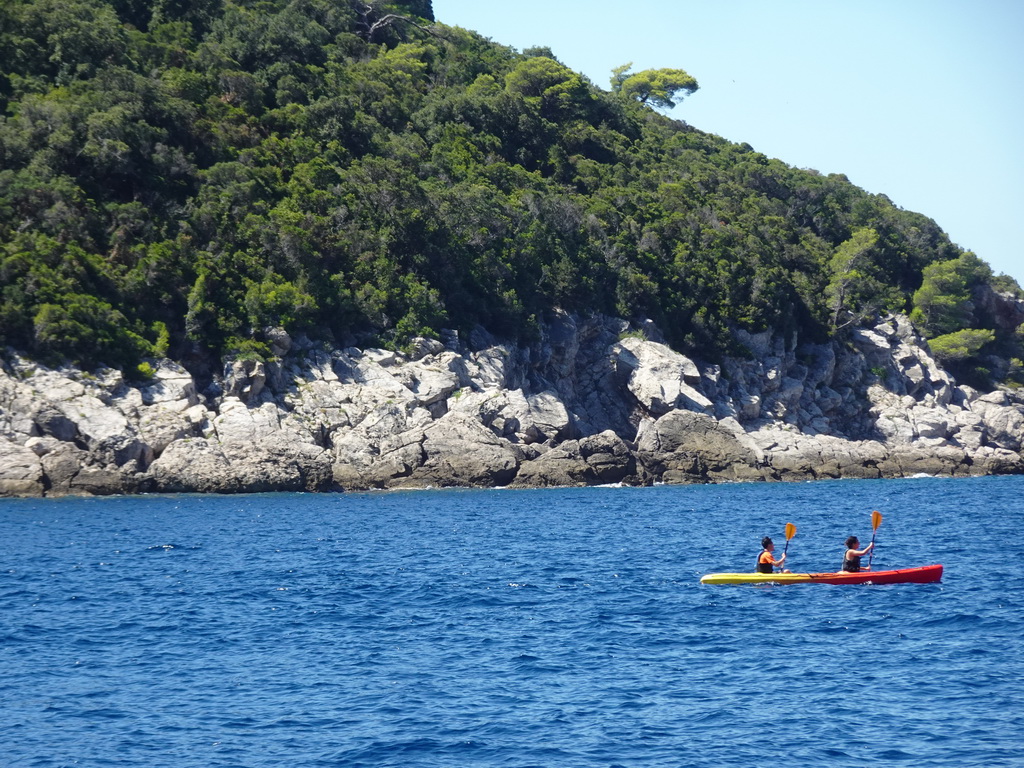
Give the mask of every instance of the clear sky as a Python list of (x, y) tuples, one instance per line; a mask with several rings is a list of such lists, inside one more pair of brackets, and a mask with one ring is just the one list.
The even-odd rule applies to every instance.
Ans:
[(612, 68), (631, 61), (635, 70), (666, 67), (683, 69), (698, 80), (700, 89), (667, 114), (701, 129), (751, 146), (792, 166), (842, 174), (869, 192), (886, 194), (897, 206), (932, 217), (953, 241), (1024, 284), (1024, 0), (432, 0), (437, 21), (470, 29), (517, 50), (547, 45), (561, 61), (606, 89)]

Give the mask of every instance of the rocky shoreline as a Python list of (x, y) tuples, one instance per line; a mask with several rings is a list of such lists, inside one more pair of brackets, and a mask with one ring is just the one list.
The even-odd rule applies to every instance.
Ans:
[(0, 358), (0, 496), (204, 492), (327, 491), (425, 487), (519, 487), (903, 477), (921, 474), (955, 476), (1024, 473), (1024, 393), (998, 391), (986, 394), (958, 385), (937, 365), (907, 319), (897, 315), (844, 341), (795, 347), (769, 334), (740, 336), (752, 356), (706, 365), (670, 350), (653, 327), (633, 331), (620, 319), (560, 316), (544, 327), (541, 341), (523, 348), (502, 343), (479, 330), (464, 341), (452, 332), (442, 340), (418, 340), (410, 355), (375, 349), (334, 349), (276, 332), (274, 362), (232, 361), (202, 390), (184, 368), (168, 360), (153, 361), (154, 376), (144, 383), (129, 382), (116, 370), (49, 369), (8, 352)]

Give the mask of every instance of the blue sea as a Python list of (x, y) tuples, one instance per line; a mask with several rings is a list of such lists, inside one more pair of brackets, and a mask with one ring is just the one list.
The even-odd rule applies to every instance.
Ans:
[[(0, 501), (0, 765), (9, 768), (101, 767), (235, 768), (691, 767), (749, 767), (771, 763), (803, 768), (1024, 766), (1024, 477), (549, 490), (431, 491), (324, 495), (170, 496)], [(797, 525), (787, 563), (796, 571), (836, 570), (848, 534), (870, 541), (872, 510), (881, 512), (874, 569), (942, 563), (946, 571), (939, 585), (706, 586), (698, 578), (709, 571), (752, 571), (762, 535), (772, 535), (782, 550), (786, 522)]]

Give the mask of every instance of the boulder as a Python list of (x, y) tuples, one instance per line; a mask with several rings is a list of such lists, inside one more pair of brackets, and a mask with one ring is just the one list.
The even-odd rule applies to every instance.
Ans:
[(372, 442), (367, 440), (364, 433), (348, 433), (335, 442), (332, 469), (333, 480), (337, 485), (347, 489), (386, 488), (397, 478), (408, 478), (414, 470), (422, 466), (426, 459), (423, 449), (424, 434), (422, 427), (409, 429)]
[(913, 445), (894, 447), (887, 458), (878, 465), (883, 477), (912, 477), (921, 475), (938, 476), (967, 476), (971, 474), (970, 461), (962, 449), (952, 445), (923, 448)]
[(654, 421), (645, 422), (638, 433), (636, 454), (639, 461), (652, 476), (665, 478), (674, 482), (706, 482), (714, 480), (745, 480), (762, 478), (763, 454), (735, 421), (719, 422), (709, 415), (687, 411), (674, 411)]
[(598, 434), (582, 438), (578, 441), (580, 453), (593, 472), (598, 482), (604, 484), (633, 481), (637, 473), (637, 463), (631, 448), (613, 430), (607, 430)]
[(1024, 474), (1024, 458), (1017, 452), (996, 447), (980, 446), (971, 455), (970, 474), (975, 476), (984, 475)]
[(609, 431), (577, 440), (565, 441), (531, 460), (523, 462), (512, 485), (518, 487), (587, 486), (598, 484), (613, 484), (637, 480), (637, 466), (635, 458), (627, 445), (614, 432)]
[(453, 370), (455, 361), (459, 357), (451, 352), (445, 352), (436, 358), (410, 363), (397, 369), (394, 375), (397, 380), (410, 391), (411, 395), (419, 405), (429, 406), (445, 400), (461, 386), (459, 375)]
[(74, 426), (82, 438), (90, 443), (98, 443), (107, 438), (117, 438), (129, 431), (129, 423), (126, 417), (117, 409), (110, 407), (110, 401), (105, 402), (89, 392), (71, 398), (54, 403)]
[(850, 441), (823, 434), (816, 435), (770, 425), (749, 435), (764, 453), (769, 469), (765, 476), (771, 479), (795, 481), (850, 477), (860, 479), (873, 479), (881, 477), (881, 470), (877, 467), (889, 454), (883, 443), (876, 441)]
[(455, 486), (486, 487), (507, 485), (515, 476), (520, 466), (520, 454), (506, 441), (502, 441), (478, 421), (462, 413), (450, 413), (423, 430), (423, 463), (406, 477), (389, 484), (393, 486)]
[(252, 360), (233, 360), (225, 365), (223, 391), (226, 396), (237, 398), (245, 403), (255, 402), (263, 390), (267, 377), (265, 365), (262, 361)]
[(488, 422), (499, 435), (506, 436), (515, 435), (518, 440), (525, 443), (556, 442), (567, 435), (570, 425), (570, 417), (565, 407), (554, 390), (548, 390), (527, 396), (521, 389), (505, 393), (504, 404)]
[(915, 405), (910, 410), (910, 419), (913, 425), (916, 436), (920, 438), (946, 440), (951, 436), (949, 420), (949, 413), (943, 409), (937, 408), (931, 408)]
[[(208, 413), (202, 405), (196, 405), (183, 412), (178, 412), (157, 407), (144, 409), (139, 418), (138, 427), (140, 437), (150, 449), (154, 458), (160, 455), (172, 442), (202, 435), (204, 426), (208, 420)], [(185, 401), (172, 401), (178, 403)]]
[(243, 400), (235, 396), (226, 396), (221, 403), (219, 414), (213, 419), (212, 424), (217, 440), (223, 444), (242, 443), (247, 445), (260, 443), (279, 432), (281, 425), (281, 411), (273, 403), (264, 403), (256, 407), (251, 407)]
[(570, 440), (537, 456), (533, 460), (522, 462), (515, 479), (510, 484), (514, 487), (568, 487), (593, 485), (599, 482), (597, 475), (581, 454), (578, 441)]
[(294, 442), (269, 441), (258, 446), (235, 443), (226, 445), (201, 438), (192, 438), (172, 443), (149, 468), (148, 477), (157, 492), (214, 492), (218, 493), (284, 491), (313, 491), (330, 489), (333, 485), (329, 453), (316, 446)]
[(41, 496), (45, 489), (43, 468), (39, 457), (33, 450), (0, 437), (0, 496)]
[(678, 408), (710, 413), (713, 409), (713, 402), (687, 382), (700, 382), (700, 371), (691, 360), (675, 352), (665, 345), (637, 338), (625, 338), (612, 349), (616, 367), (620, 377), (626, 381), (626, 387), (643, 409), (650, 415), (659, 416)]
[(432, 421), (431, 413), (410, 403), (383, 402), (365, 414), (362, 420), (350, 429), (340, 430), (334, 434), (332, 442), (332, 474), (334, 482), (342, 487), (351, 489), (385, 487), (396, 477), (406, 477), (425, 460), (421, 446), (424, 439), (424, 430)]
[(222, 493), (239, 492), (242, 488), (241, 480), (233, 470), (230, 462), (219, 445), (202, 438), (187, 438), (173, 443), (150, 465), (149, 474), (154, 484), (154, 491), (166, 493), (192, 493), (215, 492)]
[(151, 380), (138, 388), (144, 405), (162, 405), (173, 410), (184, 410), (199, 404), (198, 393), (192, 376), (180, 365), (168, 360), (158, 360)]
[(89, 454), (73, 445), (68, 443), (60, 443), (55, 446), (50, 446), (48, 451), (39, 458), (48, 484), (47, 495), (59, 496), (72, 494), (78, 491), (74, 481), (77, 475), (89, 462)]
[(77, 495), (91, 495), (100, 496), (138, 493), (148, 489), (147, 478), (137, 471), (138, 467), (133, 462), (122, 467), (89, 465), (81, 467), (69, 480), (67, 486), (67, 493)]
[(429, 339), (421, 337), (415, 337), (409, 342), (410, 357), (413, 362), (421, 359), (430, 355), (439, 355), (445, 351), (445, 347), (441, 341), (434, 339)]
[(1024, 444), (1024, 407), (1011, 404), (1003, 392), (995, 392), (978, 398), (971, 406), (972, 412), (979, 417), (985, 429), (989, 445), (1018, 453)]
[(996, 291), (986, 283), (974, 288), (972, 298), (980, 311), (991, 317), (997, 327), (1007, 331), (1012, 331), (1024, 324), (1024, 299), (1019, 298), (1012, 293)]
[(42, 402), (32, 416), (32, 420), (39, 434), (51, 436), (59, 441), (71, 442), (78, 437), (78, 426), (62, 412), (49, 402)]
[(468, 374), (475, 388), (479, 390), (502, 389), (509, 388), (514, 380), (513, 373), (514, 364), (511, 350), (508, 346), (500, 345), (495, 345), (471, 354), (467, 366)]
[(293, 345), (293, 341), (291, 337), (283, 327), (270, 327), (263, 330), (272, 355), (279, 358), (287, 355)]

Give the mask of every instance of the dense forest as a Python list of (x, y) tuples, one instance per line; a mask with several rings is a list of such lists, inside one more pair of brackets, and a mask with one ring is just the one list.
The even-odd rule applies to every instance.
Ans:
[(910, 311), (939, 356), (977, 381), (1020, 380), (1021, 331), (998, 327), (977, 296), (989, 288), (1019, 293), (1018, 285), (952, 243), (934, 221), (855, 187), (843, 176), (798, 169), (665, 116), (655, 109), (696, 90), (698, 82), (681, 70), (613, 71), (608, 90), (565, 67), (547, 48), (519, 52), (433, 18), (430, 0), (4, 0), (0, 19), (0, 343), (38, 358), (137, 370), (147, 356), (169, 356), (208, 371), (223, 355), (269, 356), (267, 330), (279, 327), (337, 344), (403, 345), (414, 336), (481, 326), (500, 336), (529, 342), (553, 309), (653, 320), (675, 348), (708, 359), (737, 353), (734, 329), (776, 329), (789, 337), (821, 341), (886, 311)]

